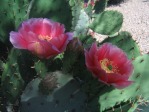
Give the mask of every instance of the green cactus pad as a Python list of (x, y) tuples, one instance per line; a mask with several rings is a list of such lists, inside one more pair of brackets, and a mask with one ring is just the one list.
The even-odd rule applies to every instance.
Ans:
[(76, 37), (80, 35), (84, 35), (87, 34), (89, 22), (90, 18), (87, 14), (83, 8), (80, 12), (80, 14), (78, 20), (78, 21), (75, 28), (74, 35)]
[(19, 72), (19, 67), (17, 61), (17, 57), (19, 54), (19, 52), (17, 50), (13, 49), (12, 49), (8, 58), (8, 59), (7, 63), (3, 65), (3, 70), (1, 82), (2, 82), (2, 88), (4, 96), (6, 97), (9, 102), (14, 103), (21, 93), (24, 86), (24, 82)]
[(19, 57), (17, 54), (18, 58), (17, 56), (17, 62), (19, 66), (19, 71), (25, 83), (26, 84), (32, 80), (36, 75), (37, 74), (34, 68), (33, 67), (34, 63), (33, 59), (35, 58), (31, 53), (26, 50), (18, 50), (19, 52)]
[(96, 39), (94, 38), (90, 35), (80, 35), (78, 38), (81, 40), (83, 47), (87, 49), (91, 47), (92, 43), (96, 42)]
[(96, 1), (96, 3), (94, 7), (94, 8), (96, 14), (103, 12), (101, 11), (105, 11), (104, 10), (107, 5), (107, 0), (98, 0), (100, 1)]
[(0, 18), (1, 16), (0, 23), (0, 41), (4, 42), (8, 42), (9, 34), (10, 31), (15, 30), (17, 29), (20, 23), (24, 20), (28, 18), (27, 12), (28, 10), (27, 11), (29, 4), (29, 0), (20, 0), (22, 1), (18, 0), (1, 0), (0, 3), (1, 4), (0, 11)]
[(61, 71), (57, 71), (55, 72), (47, 73), (43, 79), (42, 80), (40, 84), (39, 85), (39, 89), (41, 93), (47, 95), (48, 94), (50, 94), (54, 91), (58, 89), (56, 88), (59, 88), (63, 86), (72, 79), (72, 75), (67, 74), (63, 74)]
[[(3, 64), (4, 64), (2, 60), (0, 60), (0, 69), (3, 69)], [(0, 70), (0, 72), (1, 72), (1, 71)]]
[(69, 0), (69, 5), (71, 6), (75, 5), (75, 1), (73, 0)]
[(105, 11), (101, 13), (94, 19), (95, 20), (91, 23), (90, 27), (93, 31), (99, 33), (99, 34), (108, 35), (112, 35), (119, 31), (122, 25), (123, 21), (123, 16), (120, 12), (114, 11)]
[(57, 70), (61, 70), (62, 62), (62, 60), (63, 54), (58, 55), (57, 57), (49, 59), (39, 59), (39, 58), (34, 60), (34, 64), (33, 68), (35, 68), (37, 75), (38, 76), (42, 78), (46, 76), (45, 75), (49, 72), (53, 72)]
[(149, 75), (149, 70), (147, 64), (148, 66), (149, 60), (149, 56), (147, 53), (146, 55), (140, 56), (135, 59), (133, 63), (134, 67), (134, 72), (132, 76), (131, 78), (130, 76), (130, 80), (133, 80), (134, 82), (132, 85), (124, 89), (120, 90), (116, 89), (110, 92), (105, 93), (104, 95), (100, 96), (99, 100), (100, 106), (100, 111), (104, 111), (106, 109), (114, 107), (114, 106), (123, 102), (124, 102), (128, 101), (132, 99), (132, 101), (133, 103), (133, 100), (137, 100), (138, 96), (142, 96), (144, 99), (148, 99), (149, 97), (148, 92), (149, 94), (149, 90), (145, 88), (148, 88), (149, 84), (149, 77), (148, 73)]
[(123, 50), (127, 55), (129, 59), (134, 59), (138, 56), (140, 56), (140, 51), (138, 46), (134, 40), (132, 38), (131, 34), (128, 32), (125, 31), (118, 33), (118, 35), (111, 37), (108, 38), (101, 43), (109, 42), (117, 46)]
[(35, 62), (35, 65), (34, 66), (37, 73), (37, 76), (38, 74), (41, 78), (45, 77), (46, 73), (47, 75), (48, 68), (44, 62), (39, 60), (40, 61)]
[(73, 66), (77, 63), (80, 56), (83, 52), (84, 49), (83, 48), (82, 44), (78, 38), (74, 38), (68, 45), (66, 51), (64, 53), (64, 57), (62, 61), (63, 61), (62, 71), (65, 73), (71, 73), (75, 66)]
[(66, 51), (64, 55), (63, 64), (63, 68), (62, 69), (64, 73), (68, 73), (71, 72), (72, 69), (77, 60), (78, 56), (79, 55), (73, 52), (68, 52)]
[(30, 83), (29, 84), (25, 90), (21, 97), (21, 112), (34, 112), (32, 111), (39, 112), (43, 112), (41, 111), (48, 112), (83, 112), (87, 112), (85, 111), (86, 107), (86, 102), (85, 104), (86, 98), (86, 94), (83, 93), (80, 89), (80, 85), (74, 80), (72, 80), (64, 85), (64, 86), (58, 89), (50, 95), (45, 95), (39, 94), (38, 87), (39, 82), (40, 84), (40, 80), (38, 79), (36, 79)]
[[(0, 112), (6, 112), (6, 101), (4, 100), (3, 91), (2, 91), (1, 82), (0, 82)], [(0, 78), (1, 81), (1, 78)], [(1, 77), (1, 76), (0, 76)]]
[(71, 9), (72, 11), (72, 17), (73, 15), (72, 21), (72, 25), (71, 29), (74, 30), (75, 30), (75, 28), (79, 19), (79, 17), (82, 7), (81, 6), (81, 2), (77, 1), (75, 3), (71, 1), (68, 2), (71, 3), (72, 7)]

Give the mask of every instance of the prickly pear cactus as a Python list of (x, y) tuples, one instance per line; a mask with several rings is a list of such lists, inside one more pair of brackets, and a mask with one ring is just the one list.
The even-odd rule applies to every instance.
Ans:
[(95, 32), (105, 35), (110, 35), (114, 34), (119, 31), (122, 25), (123, 21), (123, 15), (120, 13), (116, 11), (105, 11), (103, 12), (98, 15), (90, 26), (91, 29)]
[(85, 112), (86, 108), (86, 98), (87, 98), (86, 94), (81, 91), (79, 83), (76, 82), (78, 81), (72, 80), (68, 81), (68, 83), (64, 84), (63, 87), (59, 87), (54, 91), (48, 95), (44, 95), (40, 94), (38, 90), (38, 86), (41, 81), (42, 80), (38, 79), (39, 78), (35, 79), (31, 82), (29, 83), (21, 97), (22, 101), (20, 102), (22, 103), (21, 112), (29, 112), (36, 111), (40, 112), (44, 110), (46, 112), (50, 112), (48, 111), (55, 112), (63, 112), (72, 111)]
[(4, 71), (3, 71), (1, 79), (2, 83), (1, 86), (2, 84), (2, 89), (3, 93), (8, 100), (9, 101), (12, 103), (14, 103), (21, 93), (22, 91), (23, 86), (24, 88), (24, 81), (21, 76), (19, 71), (19, 67), (17, 61), (17, 56), (19, 53), (19, 51), (14, 49), (13, 48), (8, 58), (8, 62), (4, 64), (3, 63), (3, 67)]
[[(148, 88), (149, 84), (148, 70), (149, 56), (148, 54), (142, 55), (137, 44), (132, 38), (130, 33), (125, 31), (119, 32), (123, 22), (123, 16), (120, 12), (114, 11), (104, 11), (107, 5), (108, 0), (1, 0), (0, 15), (0, 81), (0, 111), (5, 112), (17, 111), (26, 112), (84, 112), (111, 112), (113, 111), (118, 112), (122, 111), (127, 112), (131, 112), (136, 111), (140, 108), (145, 108), (140, 105), (148, 102), (149, 96)], [(104, 60), (99, 61), (93, 60), (96, 56), (91, 56), (97, 51), (96, 47), (92, 48), (92, 46), (96, 44), (100, 47), (106, 43), (111, 43), (124, 51), (133, 64), (134, 71), (129, 80), (134, 81), (131, 85), (122, 89), (115, 89), (115, 86), (109, 86), (109, 78), (105, 85), (105, 78), (99, 69), (102, 69), (106, 74), (116, 72), (111, 70), (113, 70), (112, 61)], [(99, 40), (103, 36), (107, 37), (100, 42), (97, 42), (93, 35), (97, 33)], [(99, 74), (99, 78), (93, 73)], [(94, 64), (99, 65), (94, 68)], [(118, 63), (121, 59), (117, 59)], [(90, 49), (92, 51), (88, 53)], [(98, 55), (104, 55), (102, 53)], [(114, 58), (116, 59), (116, 54)], [(102, 50), (106, 51), (107, 49)]]

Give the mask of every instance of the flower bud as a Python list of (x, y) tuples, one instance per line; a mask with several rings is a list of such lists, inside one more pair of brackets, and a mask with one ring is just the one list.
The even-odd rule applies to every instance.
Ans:
[(81, 42), (78, 38), (75, 38), (69, 42), (68, 46), (68, 50), (76, 52), (77, 51), (82, 51), (80, 52), (84, 51), (84, 49)]
[(42, 92), (44, 94), (48, 94), (54, 90), (56, 88), (57, 88), (58, 85), (56, 76), (52, 73), (51, 74), (47, 74), (42, 80), (39, 85), (39, 89), (41, 93)]

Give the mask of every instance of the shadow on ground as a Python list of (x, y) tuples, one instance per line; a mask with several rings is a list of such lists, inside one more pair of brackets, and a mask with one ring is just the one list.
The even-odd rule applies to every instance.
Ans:
[(119, 5), (124, 2), (129, 1), (127, 0), (109, 0), (108, 2), (108, 6), (115, 5)]

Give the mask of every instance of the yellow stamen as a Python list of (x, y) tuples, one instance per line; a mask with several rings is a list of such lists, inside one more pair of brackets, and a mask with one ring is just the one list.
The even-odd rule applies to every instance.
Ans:
[(47, 35), (45, 36), (43, 35), (39, 35), (38, 38), (42, 40), (49, 41), (53, 38)]
[(112, 61), (111, 61), (106, 58), (102, 60), (100, 60), (100, 62), (101, 68), (107, 72), (105, 73), (118, 73), (118, 67), (114, 65)]

